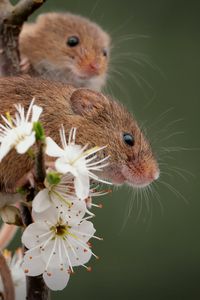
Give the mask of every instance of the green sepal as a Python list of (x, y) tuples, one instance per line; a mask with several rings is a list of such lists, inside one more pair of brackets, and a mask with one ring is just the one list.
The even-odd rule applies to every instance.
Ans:
[(49, 172), (46, 177), (47, 182), (51, 185), (56, 185), (60, 183), (61, 179), (60, 174), (56, 172)]
[(45, 140), (45, 135), (44, 130), (42, 124), (38, 121), (36, 122), (34, 122), (33, 125), (33, 129), (35, 132), (36, 141), (40, 141), (44, 142)]

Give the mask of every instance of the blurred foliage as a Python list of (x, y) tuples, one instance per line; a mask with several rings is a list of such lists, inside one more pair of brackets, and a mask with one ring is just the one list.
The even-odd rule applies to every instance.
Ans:
[[(111, 70), (109, 81), (105, 91), (122, 101), (129, 107), (142, 125), (146, 128), (147, 134), (161, 163), (161, 175), (160, 179), (153, 188), (158, 192), (151, 194), (147, 198), (143, 195), (137, 200), (131, 188), (125, 187), (114, 190), (111, 196), (105, 197), (99, 201), (104, 202), (104, 209), (96, 211), (97, 216), (94, 221), (98, 234), (104, 237), (104, 242), (94, 242), (95, 252), (102, 258), (98, 261), (92, 260), (93, 273), (87, 273), (84, 269), (78, 268), (64, 291), (53, 293), (52, 299), (81, 299), (94, 300), (102, 299), (171, 300), (195, 300), (200, 298), (199, 280), (200, 276), (200, 222), (199, 181), (200, 168), (199, 151), (200, 145), (199, 132), (200, 120), (199, 116), (200, 104), (199, 76), (200, 70), (200, 40), (199, 36), (200, 22), (199, 14), (200, 8), (200, 1), (156, 0), (151, 1), (145, 0), (120, 1), (108, 0), (67, 0), (49, 0), (37, 13), (48, 11), (68, 11), (86, 16), (98, 23), (111, 34), (113, 41), (112, 61)], [(17, 238), (10, 247), (14, 247), (18, 243)]]

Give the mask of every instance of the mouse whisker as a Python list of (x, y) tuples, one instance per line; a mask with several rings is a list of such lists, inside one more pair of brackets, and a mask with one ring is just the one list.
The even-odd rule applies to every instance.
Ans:
[(156, 189), (156, 182), (153, 182), (152, 184), (148, 186), (148, 187), (151, 192), (153, 197), (155, 197), (155, 198), (157, 201), (159, 205), (162, 216), (164, 212), (164, 207), (159, 194), (157, 190)]
[(160, 138), (160, 142), (166, 141), (167, 140), (175, 136), (184, 134), (186, 132), (182, 131), (178, 131), (174, 132), (165, 137), (161, 139)]
[(188, 203), (188, 201), (176, 188), (170, 184), (162, 180), (159, 180), (160, 183), (166, 187), (178, 197), (182, 199), (187, 205)]
[(148, 35), (138, 34), (128, 34), (121, 36), (123, 37), (118, 37), (117, 40), (115, 38), (113, 34), (111, 33), (113, 37), (113, 46), (114, 48), (119, 47), (119, 45), (123, 43), (128, 41), (132, 41), (137, 39), (141, 39), (150, 38)]
[[(108, 77), (108, 80), (107, 89), (108, 87), (113, 85), (114, 86), (121, 91), (123, 95), (128, 99), (131, 96), (128, 93), (127, 89), (126, 89), (122, 83), (122, 82), (121, 78), (119, 81), (116, 77), (117, 76), (113, 77), (115, 76), (110, 77), (112, 76)], [(123, 75), (121, 76), (123, 80), (125, 80), (124, 76)], [(111, 92), (111, 96), (113, 93), (114, 92)]]

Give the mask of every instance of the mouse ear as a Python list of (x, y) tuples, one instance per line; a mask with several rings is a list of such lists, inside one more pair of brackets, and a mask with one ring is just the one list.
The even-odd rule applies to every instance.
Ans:
[(72, 109), (76, 114), (83, 115), (92, 115), (100, 113), (103, 109), (106, 101), (106, 98), (100, 93), (90, 90), (91, 89), (80, 88), (73, 92), (70, 99), (71, 101)]

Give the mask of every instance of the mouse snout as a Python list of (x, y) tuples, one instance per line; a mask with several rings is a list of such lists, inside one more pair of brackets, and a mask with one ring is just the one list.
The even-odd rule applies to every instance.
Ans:
[(95, 61), (93, 61), (88, 64), (87, 65), (85, 69), (85, 71), (86, 71), (88, 75), (99, 75), (100, 68), (100, 64), (97, 62)]
[(143, 161), (138, 161), (137, 163), (131, 162), (130, 162), (125, 166), (122, 168), (122, 172), (124, 176), (126, 179), (127, 183), (136, 187), (143, 187), (148, 185), (159, 178), (160, 172), (159, 167), (155, 159), (153, 158), (147, 162)]
[(146, 172), (144, 172), (144, 178), (150, 182), (154, 181), (158, 179), (160, 174), (160, 171), (157, 165), (157, 163), (154, 167), (153, 165), (152, 168), (151, 168)]

